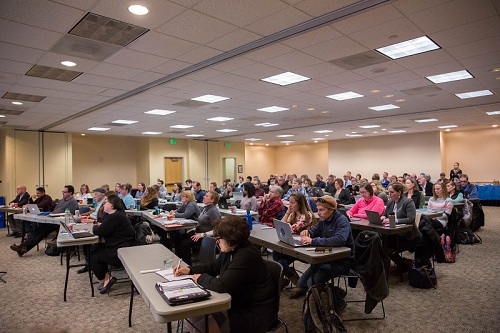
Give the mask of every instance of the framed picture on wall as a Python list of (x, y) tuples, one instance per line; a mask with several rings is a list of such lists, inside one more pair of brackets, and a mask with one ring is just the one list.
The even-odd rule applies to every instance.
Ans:
[(243, 173), (243, 166), (242, 165), (238, 165), (238, 173)]

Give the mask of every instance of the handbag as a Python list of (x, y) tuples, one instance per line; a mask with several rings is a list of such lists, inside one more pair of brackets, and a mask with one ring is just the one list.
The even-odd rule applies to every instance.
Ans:
[(422, 266), (420, 267), (413, 267), (409, 272), (409, 285), (410, 285), (416, 288), (427, 289), (432, 288), (437, 289), (437, 278), (435, 272), (433, 268), (429, 266)]

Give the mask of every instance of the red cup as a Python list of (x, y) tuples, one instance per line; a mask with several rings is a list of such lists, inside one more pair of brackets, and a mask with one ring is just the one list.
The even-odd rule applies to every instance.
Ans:
[(168, 215), (167, 217), (168, 221), (171, 221), (173, 217), (173, 215)]
[(14, 208), (19, 208), (18, 203), (14, 203)]

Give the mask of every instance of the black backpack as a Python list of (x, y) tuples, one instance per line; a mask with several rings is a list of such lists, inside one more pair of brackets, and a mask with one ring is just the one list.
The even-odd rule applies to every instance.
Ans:
[(151, 244), (153, 241), (153, 233), (151, 228), (148, 222), (139, 222), (134, 225), (135, 234), (135, 238), (137, 245), (144, 245)]
[(485, 218), (481, 203), (479, 202), (474, 202), (473, 207), (473, 212), (472, 219), (470, 227), (470, 229), (474, 232), (478, 230), (483, 226), (485, 225)]
[(331, 284), (313, 286), (309, 288), (304, 299), (303, 312), (304, 332), (309, 333), (343, 333), (347, 331), (343, 324), (341, 319), (336, 312), (334, 303), (333, 290)]

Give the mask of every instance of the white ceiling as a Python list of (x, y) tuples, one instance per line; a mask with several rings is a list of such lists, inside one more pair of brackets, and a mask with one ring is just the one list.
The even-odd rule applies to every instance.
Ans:
[[(278, 144), (283, 140), (292, 140), (297, 143), (310, 142), (312, 138), (339, 139), (355, 132), (369, 136), (386, 135), (389, 130), (403, 129), (410, 133), (436, 131), (438, 126), (457, 125), (459, 129), (482, 129), (500, 123), (500, 116), (489, 116), (484, 112), (500, 110), (500, 72), (489, 72), (491, 68), (500, 67), (500, 2), (493, 0), (388, 1), (378, 6), (254, 50), (249, 43), (263, 41), (286, 34), (289, 28), (311, 20), (315, 23), (323, 14), (339, 15), (354, 8), (384, 1), (264, 0), (241, 1), (225, 0), (140, 0), (151, 11), (145, 16), (132, 15), (126, 8), (135, 1), (97, 0), (19, 0), (0, 2), (0, 97), (8, 92), (47, 96), (42, 102), (24, 102), (22, 106), (13, 105), (11, 99), (0, 99), (0, 116), (4, 110), (24, 111), (19, 115), (6, 115), (0, 121), (0, 128), (13, 128), (90, 133), (87, 128), (96, 126), (105, 127), (112, 121), (120, 119), (135, 120), (139, 123), (119, 127), (113, 126), (103, 134), (137, 136), (146, 131), (161, 131), (164, 138), (186, 138), (185, 134), (202, 134), (204, 139), (243, 141), (247, 138), (261, 138), (256, 144)], [(150, 29), (147, 33), (100, 62), (49, 51), (89, 12)], [(432, 39), (442, 49), (348, 71), (330, 63), (331, 61), (424, 35)], [(35, 64), (84, 72), (70, 83), (25, 75)], [(286, 71), (308, 76), (310, 80), (283, 87), (259, 80)], [(466, 69), (474, 78), (435, 85), (424, 77)], [(229, 100), (198, 107), (173, 105), (204, 94), (226, 96)], [(453, 94), (488, 89), (493, 95), (462, 100)], [(342, 101), (332, 100), (324, 96), (353, 91), (366, 97)], [(167, 117), (143, 114), (152, 108), (177, 111)], [(438, 86), (438, 91), (410, 94), (404, 91), (425, 86)], [(367, 107), (394, 103), (399, 109), (376, 112)], [(270, 106), (288, 107), (290, 111), (270, 113), (255, 110)], [(236, 56), (206, 67), (204, 62), (213, 57), (227, 58), (230, 53)], [(223, 123), (206, 120), (217, 116), (236, 118)], [(170, 129), (169, 126), (178, 124), (195, 126), (186, 130)], [(65, 60), (74, 61), (78, 65), (69, 69), (59, 63)], [(254, 125), (263, 122), (278, 123), (279, 126), (263, 128)], [(439, 122), (415, 123), (420, 118), (437, 118)], [(235, 133), (220, 133), (216, 129), (237, 129)], [(359, 125), (381, 125), (374, 129), (361, 129)], [(331, 134), (316, 134), (313, 130), (332, 130)], [(294, 134), (292, 138), (276, 138), (281, 134)], [(242, 46), (250, 51), (244, 53), (238, 52)]]

